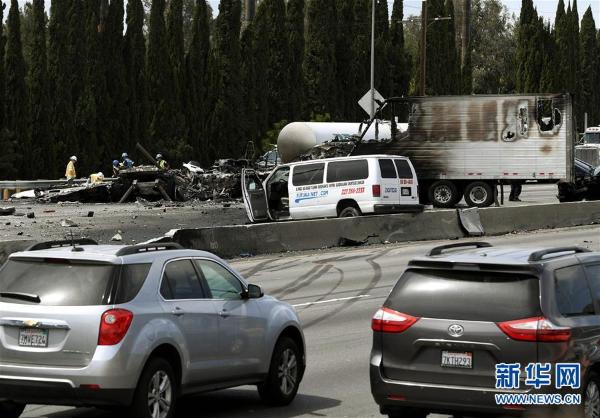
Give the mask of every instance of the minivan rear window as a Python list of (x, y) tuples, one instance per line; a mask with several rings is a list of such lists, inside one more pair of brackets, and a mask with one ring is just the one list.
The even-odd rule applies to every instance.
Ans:
[(327, 173), (327, 183), (367, 179), (369, 175), (369, 169), (367, 160), (350, 160), (348, 161), (342, 161), (332, 162), (328, 164)]
[(324, 163), (318, 163), (314, 164), (299, 165), (294, 168), (293, 177), (292, 182), (294, 186), (303, 186), (308, 185), (319, 184), (323, 183), (324, 173)]
[(408, 270), (402, 276), (392, 291), (385, 305), (397, 311), (418, 317), (499, 322), (533, 317), (541, 315), (539, 296), (539, 279), (533, 276), (516, 274), (507, 274), (494, 272), (429, 270)]
[[(8, 261), (0, 271), (0, 293), (21, 294), (34, 295), (39, 297), (39, 305), (54, 306), (81, 306), (102, 305), (107, 297), (112, 280), (119, 266), (109, 264), (73, 263), (67, 260), (13, 260)], [(0, 301), (7, 303), (16, 303), (20, 304), (33, 303), (14, 297), (2, 296)]]

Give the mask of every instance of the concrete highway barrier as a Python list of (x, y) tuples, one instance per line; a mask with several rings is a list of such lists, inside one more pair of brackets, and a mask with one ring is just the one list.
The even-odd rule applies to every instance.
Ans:
[[(578, 202), (478, 209), (478, 213), (461, 214), (456, 210), (427, 211), (419, 214), (405, 214), (370, 216), (365, 217), (282, 222), (174, 230), (162, 239), (177, 242), (188, 248), (207, 250), (225, 258), (292, 251), (311, 250), (333, 247), (380, 243), (456, 239), (466, 237), (475, 230), (482, 230), (484, 235), (499, 235), (514, 232), (600, 224), (600, 202)], [(30, 240), (0, 242), (0, 264), (13, 252), (22, 250), (35, 242)]]

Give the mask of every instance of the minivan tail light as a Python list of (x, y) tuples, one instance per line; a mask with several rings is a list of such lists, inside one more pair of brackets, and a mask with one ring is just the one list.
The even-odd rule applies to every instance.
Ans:
[(381, 195), (381, 186), (379, 185), (372, 185), (372, 191), (373, 197), (380, 197)]
[(130, 326), (133, 319), (133, 313), (127, 310), (121, 309), (112, 309), (103, 313), (101, 319), (98, 341), (98, 345), (115, 345), (121, 342), (125, 336)]
[(372, 319), (372, 330), (374, 331), (388, 333), (400, 333), (405, 331), (418, 321), (418, 318), (402, 313), (396, 311), (386, 307), (381, 307), (375, 314)]
[(554, 324), (544, 317), (536, 317), (499, 323), (497, 325), (507, 336), (514, 340), (520, 341), (539, 342), (567, 342), (571, 337), (571, 329), (567, 327), (561, 327)]

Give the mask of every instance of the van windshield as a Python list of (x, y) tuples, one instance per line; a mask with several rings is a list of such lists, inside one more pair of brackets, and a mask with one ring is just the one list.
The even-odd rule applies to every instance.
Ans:
[(407, 270), (390, 293), (386, 306), (398, 311), (418, 317), (499, 322), (533, 317), (541, 314), (539, 298), (539, 279), (526, 275), (475, 271)]

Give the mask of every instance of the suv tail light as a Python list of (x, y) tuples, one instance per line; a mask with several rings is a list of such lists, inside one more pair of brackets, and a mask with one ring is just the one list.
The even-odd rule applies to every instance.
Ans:
[(112, 309), (103, 313), (101, 319), (98, 341), (98, 345), (115, 345), (121, 342), (128, 330), (133, 319), (133, 313), (127, 310), (121, 309)]
[(372, 191), (373, 197), (380, 197), (381, 195), (381, 186), (379, 185), (372, 185)]
[(372, 330), (374, 331), (388, 333), (400, 333), (405, 331), (418, 321), (418, 318), (402, 313), (396, 311), (386, 307), (381, 307), (375, 314), (372, 319)]
[(543, 317), (535, 317), (524, 319), (497, 323), (497, 326), (509, 337), (514, 340), (520, 341), (541, 342), (564, 342), (569, 340), (571, 336), (571, 329), (567, 327), (560, 327), (552, 323), (547, 319)]

